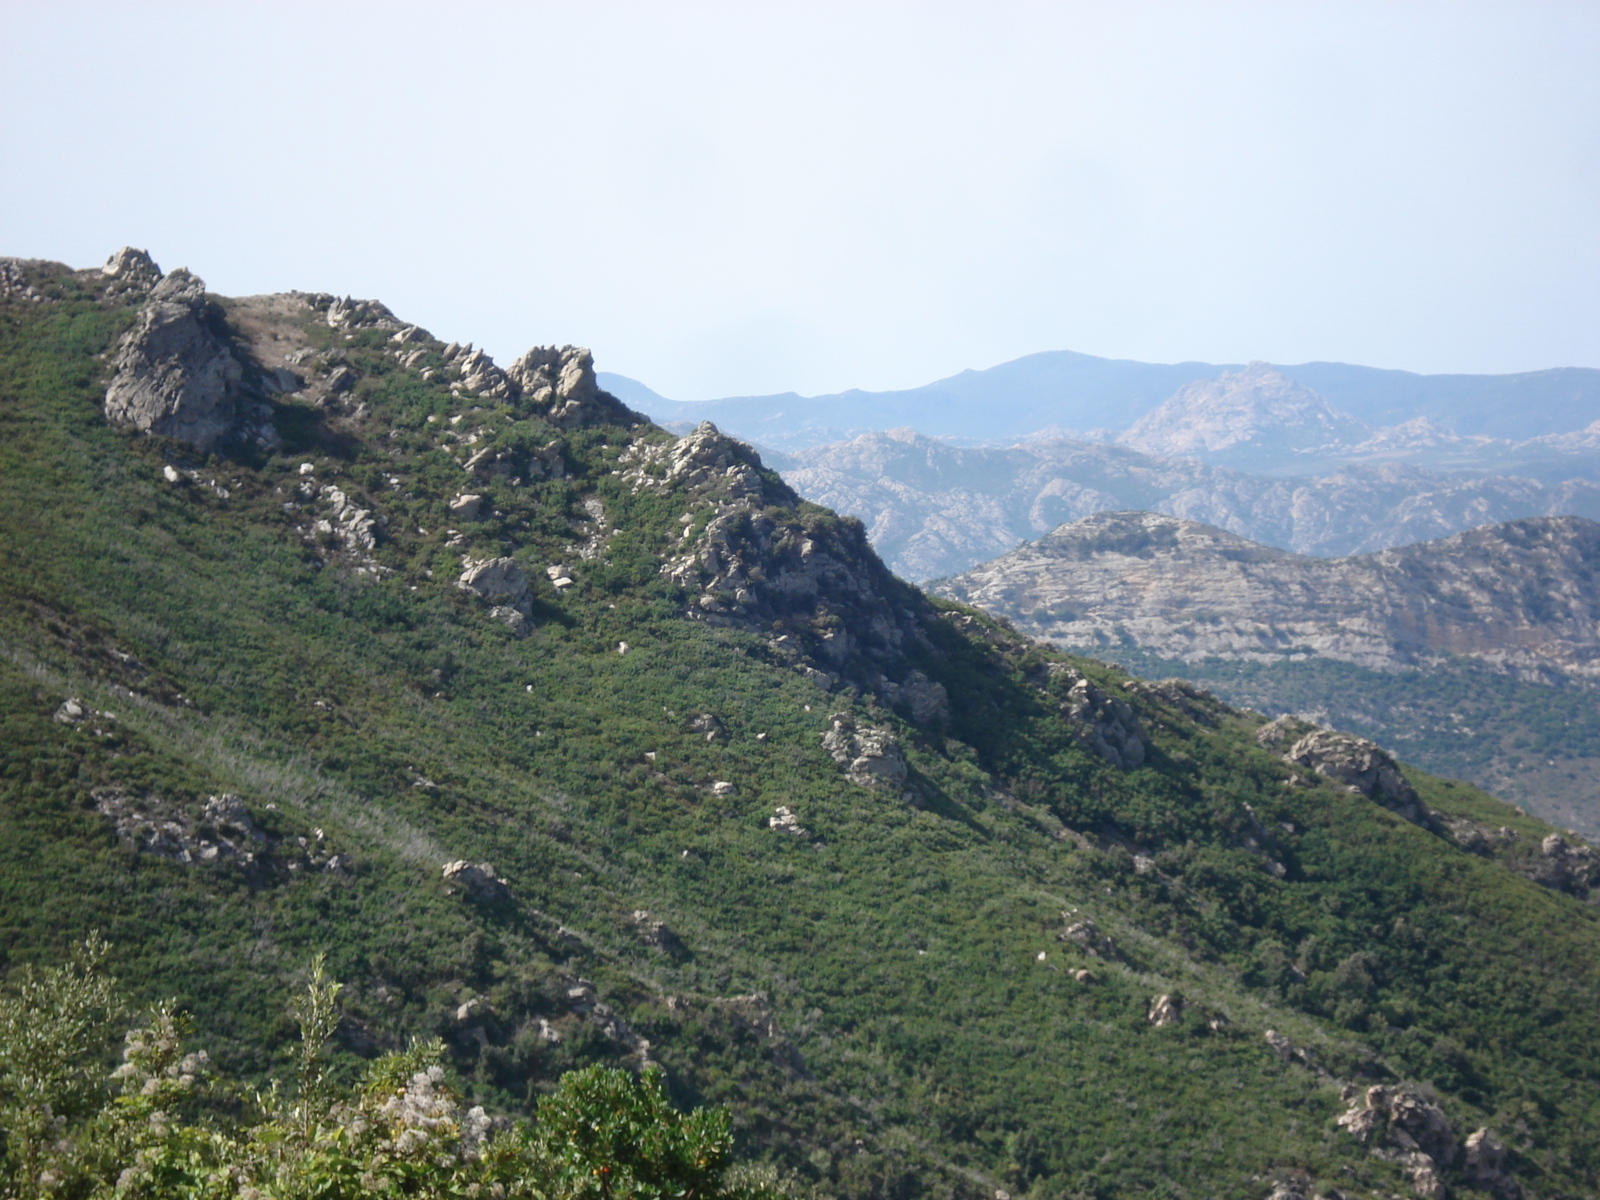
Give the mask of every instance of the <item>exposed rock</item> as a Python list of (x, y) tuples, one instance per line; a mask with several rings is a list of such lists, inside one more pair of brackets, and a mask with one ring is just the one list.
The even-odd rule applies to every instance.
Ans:
[(1438, 1173), (1438, 1165), (1430, 1155), (1419, 1151), (1410, 1151), (1401, 1155), (1399, 1162), (1409, 1179), (1413, 1193), (1425, 1200), (1443, 1200), (1448, 1191)]
[(1266, 1029), (1264, 1033), (1264, 1038), (1270, 1048), (1277, 1057), (1287, 1062), (1294, 1055), (1294, 1046), (1288, 1037), (1273, 1029)]
[(912, 670), (902, 682), (895, 682), (880, 674), (876, 688), (880, 701), (890, 707), (902, 712), (917, 724), (926, 726), (940, 724), (949, 720), (950, 714), (948, 692), (942, 684), (932, 681), (920, 670)]
[(891, 730), (882, 727), (858, 724), (850, 714), (841, 712), (830, 716), (831, 728), (822, 737), (822, 746), (837, 763), (844, 767), (846, 779), (861, 786), (898, 792), (906, 780), (908, 771), (904, 756)]
[(452, 516), (462, 521), (476, 521), (479, 517), (483, 499), (482, 495), (472, 494), (459, 494), (449, 502), (448, 508)]
[(805, 838), (810, 837), (810, 832), (799, 824), (798, 817), (790, 807), (785, 805), (775, 807), (775, 815), (768, 819), (769, 828), (778, 831), (792, 834), (798, 837)]
[(1422, 1155), (1428, 1162), (1415, 1161), (1414, 1187), (1429, 1173), (1451, 1166), (1458, 1158), (1459, 1148), (1447, 1118), (1438, 1105), (1410, 1088), (1378, 1085), (1369, 1088), (1354, 1100), (1350, 1107), (1336, 1122), (1362, 1144), (1390, 1144), (1404, 1153)]
[(591, 352), (586, 349), (569, 346), (533, 347), (514, 363), (507, 374), (520, 391), (524, 402), (536, 406), (551, 423), (563, 428), (610, 424), (631, 426), (643, 419), (597, 386)]
[(1270, 663), (1325, 658), (1383, 671), (1427, 665), (1447, 655), (1477, 659), (1500, 671), (1540, 680), (1554, 673), (1600, 679), (1600, 634), (1593, 617), (1600, 605), (1600, 523), (1575, 516), (1542, 517), (1483, 526), (1449, 537), (1346, 559), (1301, 556), (1257, 544), (1205, 524), (1144, 512), (1102, 513), (1068, 525), (966, 573), (931, 585), (931, 590), (1012, 620), (1024, 631), (1070, 648), (1124, 645), (1188, 662), (1214, 658)]
[(725, 734), (725, 728), (722, 722), (714, 713), (704, 712), (693, 716), (688, 724), (691, 731), (702, 735), (707, 742), (716, 741)]
[(234, 794), (210, 795), (198, 809), (151, 794), (139, 795), (119, 787), (105, 787), (91, 793), (97, 811), (112, 820), (118, 838), (140, 852), (186, 865), (211, 864), (239, 869), (253, 880), (265, 873), (281, 875), (316, 872), (345, 876), (349, 867), (349, 856), (335, 851), (320, 829), (305, 837), (277, 840), (268, 837), (255, 823), (242, 799)]
[(1528, 873), (1530, 877), (1541, 885), (1582, 895), (1592, 888), (1600, 887), (1600, 854), (1586, 844), (1571, 845), (1561, 835), (1553, 833), (1544, 838), (1541, 844), (1539, 858), (1534, 861)]
[(1514, 1200), (1522, 1194), (1521, 1189), (1507, 1169), (1508, 1148), (1486, 1127), (1481, 1127), (1466, 1139), (1463, 1149), (1463, 1171), (1468, 1181), (1475, 1186), (1489, 1191), (1506, 1200)]
[(1352, 735), (1319, 729), (1304, 735), (1283, 754), (1284, 760), (1304, 766), (1352, 791), (1374, 800), (1414, 823), (1429, 824), (1429, 816), (1414, 789), (1403, 777), (1393, 757), (1369, 740)]
[(1176, 677), (1156, 681), (1132, 679), (1125, 685), (1130, 692), (1152, 698), (1176, 708), (1190, 719), (1200, 724), (1215, 726), (1221, 717), (1236, 711), (1208, 691)]
[(468, 900), (478, 903), (496, 903), (510, 900), (512, 895), (507, 882), (499, 878), (493, 866), (486, 862), (473, 864), (460, 859), (442, 865), (442, 876), (448, 892), (464, 894)]
[(1150, 1004), (1147, 1015), (1149, 1022), (1157, 1027), (1179, 1023), (1183, 1016), (1184, 1000), (1179, 994), (1172, 993), (1157, 996)]
[(370, 510), (356, 506), (341, 489), (332, 485), (323, 485), (319, 494), (328, 506), (328, 516), (317, 523), (318, 531), (335, 537), (345, 550), (364, 557), (376, 547), (375, 523)]
[(360, 300), (347, 297), (341, 298), (324, 295), (311, 295), (306, 298), (313, 307), (323, 310), (327, 324), (335, 329), (352, 330), (366, 328), (389, 329), (399, 328), (400, 324), (388, 307), (375, 300)]
[(105, 396), (105, 417), (115, 426), (173, 438), (205, 451), (216, 449), (239, 432), (243, 367), (219, 333), (219, 322), (213, 317), (203, 281), (180, 268), (155, 283), (135, 325), (124, 336), (113, 359), (114, 373)]
[(162, 279), (162, 272), (146, 250), (123, 247), (109, 257), (100, 272), (108, 279), (107, 292), (146, 292)]
[[(893, 659), (912, 646), (930, 646), (923, 624), (931, 613), (926, 601), (890, 575), (870, 549), (860, 524), (804, 507), (792, 490), (763, 472), (756, 452), (705, 423), (673, 443), (640, 441), (623, 455), (623, 479), (634, 487), (687, 502), (679, 548), (662, 565), (661, 572), (687, 593), (685, 615), (714, 625), (737, 626), (768, 633), (774, 656), (828, 686), (843, 676), (868, 689), (883, 673), (872, 661)], [(801, 509), (795, 517), (782, 516), (780, 509)]]
[(1256, 743), (1269, 750), (1282, 753), (1290, 746), (1308, 734), (1317, 731), (1320, 727), (1295, 715), (1284, 714), (1268, 722), (1256, 732)]
[(714, 781), (711, 786), (711, 794), (716, 797), (730, 797), (737, 794), (737, 787), (730, 781)]
[(1116, 947), (1111, 938), (1100, 930), (1094, 921), (1087, 918), (1070, 920), (1058, 936), (1061, 941), (1079, 946), (1091, 955), (1108, 958), (1115, 957)]
[(1059, 701), (1062, 713), (1076, 726), (1081, 740), (1109, 763), (1124, 770), (1141, 766), (1145, 757), (1145, 746), (1136, 714), (1127, 703), (1108, 694), (1066, 663), (1052, 662), (1048, 664), (1049, 678), (1065, 683), (1065, 694)]
[(464, 559), (463, 571), (456, 585), (491, 602), (490, 616), (507, 624), (520, 635), (527, 631), (527, 620), (531, 613), (531, 592), (528, 578), (522, 567), (508, 556), (489, 559)]

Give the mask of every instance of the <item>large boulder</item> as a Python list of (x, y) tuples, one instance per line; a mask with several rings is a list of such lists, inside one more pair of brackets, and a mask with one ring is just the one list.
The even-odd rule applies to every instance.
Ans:
[(486, 559), (466, 558), (457, 586), (490, 602), (490, 616), (507, 624), (520, 636), (528, 630), (527, 620), (531, 613), (531, 590), (528, 577), (522, 567), (511, 557), (498, 557)]
[[(178, 439), (204, 451), (213, 451), (235, 434), (240, 417), (242, 366), (217, 331), (203, 280), (180, 268), (153, 285), (137, 322), (122, 339), (113, 360), (114, 374), (105, 396), (105, 414), (111, 425)], [(118, 265), (118, 271), (138, 272), (145, 267), (135, 258)]]

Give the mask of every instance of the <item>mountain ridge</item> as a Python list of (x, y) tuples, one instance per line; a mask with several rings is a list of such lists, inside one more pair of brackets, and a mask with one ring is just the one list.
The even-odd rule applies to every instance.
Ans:
[[(801, 500), (748, 449), (708, 426), (676, 439), (593, 386), (592, 359), (576, 347), (537, 347), (508, 368), (407, 324), (376, 302), (308, 294), (233, 300), (199, 293), (175, 319), (209, 358), (148, 354), (149, 291), (105, 273), (9, 262), (0, 277), (0, 954), (8, 971), (98, 925), (139, 1000), (178, 993), (214, 1053), (244, 1074), (293, 1051), (280, 998), (319, 949), (345, 987), (340, 1063), (436, 1035), (472, 1099), (518, 1112), (578, 1064), (664, 1065), (677, 1103), (730, 1102), (741, 1146), (803, 1187), (853, 1197), (1331, 1195), (1331, 1191), (1575, 1195), (1593, 1188), (1600, 949), (1589, 848), (1474, 789), (1409, 769), (1362, 739), (1285, 725), (1035, 643), (998, 621), (895, 581), (853, 521)], [(108, 419), (107, 394), (126, 363), (140, 414), (225, 397), (235, 422), (215, 447)]]

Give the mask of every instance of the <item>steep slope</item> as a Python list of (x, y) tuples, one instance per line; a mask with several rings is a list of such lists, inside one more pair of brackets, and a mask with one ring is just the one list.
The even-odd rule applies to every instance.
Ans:
[[(538, 347), (507, 369), (401, 322), (380, 305), (313, 294), (226, 300), (183, 285), (196, 355), (168, 361), (143, 341), (160, 272), (139, 280), (16, 263), (0, 320), (0, 723), (0, 941), (6, 966), (48, 955), (95, 925), (116, 943), (119, 971), (143, 998), (177, 991), (212, 1051), (246, 1070), (290, 1049), (281, 998), (318, 948), (349, 987), (341, 1039), (352, 1057), (436, 1031), (477, 1097), (521, 1107), (566, 1066), (593, 1061), (664, 1063), (680, 1100), (733, 1102), (745, 1147), (833, 1195), (1309, 1195), (1311, 1189), (1581, 1195), (1600, 1182), (1590, 1131), (1600, 1116), (1600, 933), (1591, 850), (1469, 788), (1406, 771), (1366, 744), (1285, 725), (1043, 648), (975, 612), (928, 598), (888, 573), (857, 523), (801, 501), (747, 449), (707, 427), (676, 440), (598, 389), (585, 351)], [(124, 412), (184, 415), (198, 398), (224, 421), (202, 450), (192, 421), (153, 435)]]
[(1194, 459), (1161, 458), (1118, 446), (1059, 439), (1028, 441), (1009, 448), (963, 448), (901, 428), (772, 458), (786, 480), (808, 499), (866, 522), (874, 547), (898, 574), (917, 581), (956, 574), (1066, 523), (1103, 511), (1143, 509), (1210, 524), (1249, 539), (1304, 554), (1335, 555), (1358, 553), (1439, 537), (1486, 523), (1535, 516), (1571, 514), (1600, 520), (1600, 484), (1577, 478), (1547, 486), (1525, 478), (1446, 474), (1399, 464), (1350, 467), (1313, 479), (1268, 477), (1207, 465)]

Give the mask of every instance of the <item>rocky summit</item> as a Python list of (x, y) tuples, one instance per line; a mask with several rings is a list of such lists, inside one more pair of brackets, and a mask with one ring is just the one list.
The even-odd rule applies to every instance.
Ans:
[[(323, 1065), (335, 1080), (365, 1080), (362, 1106), (326, 1116), (339, 1138), (367, 1138), (389, 1174), (339, 1179), (340, 1195), (397, 1193), (402, 1151), (460, 1118), (451, 1145), (560, 1106), (595, 1066), (644, 1075), (664, 1110), (726, 1105), (729, 1152), (744, 1161), (716, 1193), (947, 1200), (1168, 1197), (1577, 1197), (1600, 1191), (1600, 858), (1584, 838), (1476, 788), (1417, 769), (1392, 743), (1310, 714), (1266, 715), (1039, 641), (980, 608), (926, 592), (894, 576), (859, 521), (802, 498), (756, 450), (703, 422), (678, 435), (651, 423), (602, 388), (587, 349), (537, 344), (506, 366), (471, 345), (442, 341), (379, 302), (310, 291), (241, 299), (124, 250), (103, 269), (0, 261), (0, 1192), (88, 1195), (167, 1173), (201, 1180), (187, 1194), (252, 1195), (208, 1158), (240, 1119), (312, 1141)], [(1326, 578), (1292, 556), (1170, 518), (1122, 515), (1064, 535), (1051, 562), (1083, 565), (1118, 604), (1167, 590), (1150, 612), (1184, 611), (1166, 570), (1189, 545), (1255, 616), (1192, 620), (1194, 644), (1231, 646), (1242, 655), (1322, 636), (1295, 605), (1328, 594), (1329, 643), (1354, 655), (1480, 654), (1470, 629), (1498, 620), (1510, 650), (1494, 668), (1592, 669), (1592, 525), (1537, 520), (1461, 536), (1453, 573), (1422, 551), (1338, 561)], [(161, 1036), (95, 1040), (81, 1010), (36, 1020), (42, 981), (97, 929), (116, 997), (96, 993), (96, 1012), (156, 1010)], [(35, 1029), (71, 1030), (83, 1093), (42, 1110)], [(623, 1193), (605, 1162), (567, 1173), (561, 1197)], [(1065, 624), (1121, 636), (1091, 594)], [(1363, 588), (1389, 606), (1363, 625), (1346, 607)], [(105, 1157), (79, 1160), (74, 1194), (55, 1167), (91, 1144)], [(618, 1163), (650, 1138), (620, 1135), (601, 1149)]]

